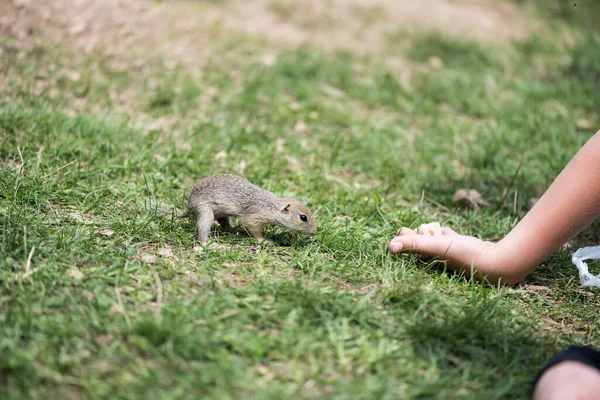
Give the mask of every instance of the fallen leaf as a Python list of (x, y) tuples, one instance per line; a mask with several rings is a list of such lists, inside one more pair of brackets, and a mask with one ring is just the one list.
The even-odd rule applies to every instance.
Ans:
[(79, 213), (74, 212), (74, 213), (69, 214), (69, 217), (75, 221), (79, 223), (86, 223), (87, 221), (83, 215)]
[(214, 157), (215, 160), (226, 158), (227, 154), (225, 151), (221, 151), (217, 153)]
[(276, 64), (277, 60), (277, 59), (276, 55), (272, 54), (264, 54), (261, 58), (262, 63), (267, 66), (272, 66)]
[(176, 144), (179, 149), (182, 149), (187, 151), (191, 151), (192, 149), (191, 145), (187, 142), (177, 142)]
[(155, 263), (157, 259), (156, 256), (149, 254), (143, 254), (141, 258), (142, 262), (149, 263)]
[(443, 63), (441, 59), (439, 57), (435, 56), (430, 56), (427, 61), (429, 65), (430, 66), (434, 69), (440, 69), (443, 67)]
[(409, 92), (413, 92), (412, 79), (412, 73), (409, 68), (404, 68), (400, 73), (400, 82), (401, 86), (405, 91)]
[(259, 246), (249, 246), (246, 248), (247, 252), (248, 252), (252, 254), (260, 254), (261, 252), (261, 250)]
[(480, 193), (476, 190), (472, 189), (468, 189), (462, 188), (457, 191), (452, 198), (452, 202), (464, 206), (468, 206), (472, 205), (476, 207), (482, 206), (483, 207), (487, 206), (488, 204), (482, 197)]
[(87, 25), (85, 22), (81, 21), (77, 23), (76, 23), (69, 28), (69, 32), (73, 35), (78, 35), (85, 31), (87, 27)]
[(9, 161), (3, 164), (3, 165), (7, 166), (12, 169), (15, 170), (17, 170), (21, 168), (22, 166), (22, 164), (16, 161)]
[(201, 252), (205, 249), (204, 248), (203, 246), (196, 245), (198, 246), (194, 246), (193, 249), (194, 252)]
[(185, 270), (183, 274), (184, 279), (191, 281), (197, 281), (198, 279), (198, 275), (188, 270)]
[(257, 369), (262, 375), (266, 375), (269, 371), (267, 367), (263, 364), (259, 364), (257, 365)]
[(101, 234), (108, 237), (112, 236), (114, 233), (114, 231), (110, 229), (106, 228), (102, 228), (100, 231)]
[(169, 247), (163, 247), (158, 250), (158, 254), (163, 257), (172, 257), (173, 255), (172, 249)]
[(84, 399), (84, 392), (82, 387), (70, 384), (64, 383), (59, 383), (53, 388), (53, 392), (54, 396), (53, 397), (62, 399), (67, 400), (80, 400)]
[(247, 166), (247, 163), (243, 160), (238, 163), (237, 163), (235, 167), (236, 171), (237, 171), (241, 174), (243, 174)]
[(302, 133), (303, 133), (307, 131), (307, 127), (305, 123), (303, 121), (299, 121), (295, 124), (294, 128), (295, 132)]
[(296, 111), (300, 110), (301, 107), (299, 103), (295, 102), (291, 102), (293, 103), (290, 103), (289, 107), (292, 111)]
[(81, 75), (80, 72), (72, 70), (66, 72), (66, 76), (71, 80), (74, 81), (78, 81), (81, 79)]
[(335, 87), (329, 85), (325, 85), (321, 87), (325, 94), (326, 94), (333, 98), (339, 98), (344, 97), (345, 93), (341, 90)]
[(285, 157), (286, 160), (292, 169), (297, 171), (302, 169), (303, 165), (299, 160), (289, 155)]
[(124, 308), (122, 306), (117, 303), (113, 303), (109, 310), (110, 312), (118, 314), (124, 314), (125, 312)]
[(104, 346), (105, 346), (111, 342), (112, 342), (113, 338), (114, 338), (113, 335), (109, 334), (100, 334), (102, 335), (98, 335), (94, 336), (94, 341), (98, 344)]
[(334, 222), (347, 220), (351, 220), (353, 219), (349, 216), (342, 215), (338, 216), (335, 216), (333, 219)]
[(30, 5), (30, 0), (12, 0), (13, 5), (18, 8), (22, 8)]
[(78, 269), (76, 268), (70, 268), (67, 273), (69, 276), (76, 280), (80, 280), (84, 278), (85, 274)]
[(576, 246), (574, 241), (569, 241), (567, 242), (561, 246), (562, 249), (569, 250)]
[(94, 369), (98, 372), (102, 374), (105, 374), (109, 372), (111, 368), (110, 367), (110, 362), (107, 360), (100, 360), (95, 364)]
[(447, 103), (444, 102), (440, 104), (439, 107), (440, 110), (446, 112), (452, 112), (453, 110), (451, 106)]
[(587, 130), (592, 128), (592, 124), (589, 120), (585, 119), (580, 119), (575, 121), (575, 127), (578, 129), (583, 130)]
[(536, 285), (525, 285), (523, 288), (527, 290), (534, 291), (549, 291), (550, 289), (550, 288), (546, 286)]
[(285, 146), (284, 148), (286, 142), (285, 139), (281, 139), (281, 138), (276, 140), (275, 145), (276, 151), (279, 153), (283, 152), (285, 150)]

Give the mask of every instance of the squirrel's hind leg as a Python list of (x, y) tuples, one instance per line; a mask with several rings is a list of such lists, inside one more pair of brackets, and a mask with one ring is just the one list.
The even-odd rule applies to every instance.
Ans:
[(198, 236), (198, 240), (203, 243), (208, 242), (208, 238), (211, 230), (211, 227), (214, 221), (214, 213), (210, 207), (201, 207), (203, 208), (196, 209), (194, 213), (196, 218), (196, 225)]

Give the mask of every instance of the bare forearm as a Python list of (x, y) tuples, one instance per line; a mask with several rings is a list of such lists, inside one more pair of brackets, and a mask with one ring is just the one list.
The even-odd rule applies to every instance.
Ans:
[(521, 268), (525, 275), (563, 244), (580, 232), (600, 215), (600, 130), (586, 143), (561, 173), (531, 210), (509, 234), (498, 243), (499, 250), (510, 253), (513, 261), (520, 260)]

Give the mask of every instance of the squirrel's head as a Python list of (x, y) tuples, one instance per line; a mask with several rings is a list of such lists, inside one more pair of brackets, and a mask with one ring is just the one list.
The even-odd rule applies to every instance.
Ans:
[(306, 205), (295, 199), (291, 198), (282, 198), (279, 210), (281, 218), (279, 222), (281, 226), (299, 234), (311, 235), (315, 234), (317, 229), (313, 215)]

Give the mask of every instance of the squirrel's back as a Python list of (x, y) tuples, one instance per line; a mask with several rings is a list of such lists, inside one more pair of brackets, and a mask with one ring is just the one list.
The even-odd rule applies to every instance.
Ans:
[(211, 205), (211, 208), (216, 209), (224, 208), (223, 214), (244, 214), (263, 211), (265, 207), (277, 207), (279, 198), (280, 197), (251, 183), (239, 176), (231, 174), (220, 174), (207, 177), (199, 181), (192, 190), (189, 203), (189, 208), (195, 208), (201, 205), (206, 204)]

